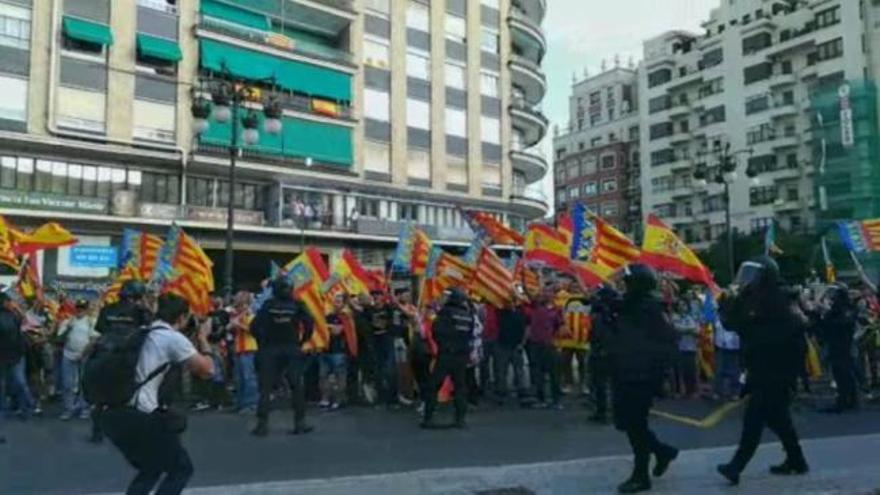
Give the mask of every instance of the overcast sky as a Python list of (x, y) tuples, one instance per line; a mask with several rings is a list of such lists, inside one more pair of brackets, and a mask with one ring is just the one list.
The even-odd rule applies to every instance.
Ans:
[[(544, 110), (551, 122), (551, 132), (544, 144), (547, 151), (551, 149), (553, 125), (565, 126), (568, 119), (567, 103), (570, 92), (572, 74), (575, 70), (581, 79), (585, 67), (589, 68), (590, 75), (599, 72), (603, 58), (608, 60), (608, 67), (612, 65), (615, 54), (619, 54), (622, 63), (626, 64), (631, 55), (637, 63), (641, 57), (642, 40), (671, 29), (682, 29), (700, 32), (700, 23), (707, 18), (711, 9), (718, 5), (718, 0), (547, 0), (548, 10), (544, 23), (544, 27), (548, 43), (548, 51), (543, 64), (548, 80), (548, 90), (543, 104)], [(544, 192), (552, 196), (552, 173), (544, 179)]]

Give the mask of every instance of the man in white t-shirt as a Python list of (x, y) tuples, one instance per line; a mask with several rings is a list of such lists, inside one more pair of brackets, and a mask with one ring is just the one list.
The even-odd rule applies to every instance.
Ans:
[(126, 491), (127, 495), (148, 495), (164, 475), (156, 493), (164, 495), (180, 494), (193, 474), (193, 467), (188, 454), (181, 444), (179, 436), (185, 429), (185, 419), (168, 410), (160, 397), (159, 390), (170, 367), (174, 365), (183, 365), (196, 377), (207, 378), (213, 375), (213, 363), (207, 338), (211, 326), (202, 324), (197, 335), (197, 348), (181, 332), (189, 318), (189, 307), (186, 301), (176, 295), (166, 294), (159, 297), (156, 318), (144, 342), (136, 370), (136, 383), (144, 383), (137, 391), (128, 407), (108, 410), (102, 413), (102, 425), (107, 436), (138, 472)]
[(89, 302), (85, 300), (78, 300), (75, 307), (77, 312), (61, 324), (58, 330), (58, 339), (64, 343), (60, 370), (61, 374), (62, 392), (64, 411), (61, 416), (61, 420), (68, 420), (79, 414), (84, 419), (89, 419), (89, 410), (80, 390), (80, 375), (83, 359), (89, 347), (100, 335), (94, 330), (95, 322), (89, 312)]

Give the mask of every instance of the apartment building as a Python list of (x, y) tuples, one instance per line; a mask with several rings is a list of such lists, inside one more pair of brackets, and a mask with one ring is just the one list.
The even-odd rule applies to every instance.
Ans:
[[(701, 249), (726, 232), (724, 184), (720, 180), (728, 180), (733, 228), (745, 233), (763, 230), (774, 219), (784, 230), (817, 231), (838, 218), (865, 218), (880, 215), (877, 125), (878, 32), (880, 4), (877, 0), (724, 0), (710, 15), (703, 34), (671, 31), (644, 42), (644, 59), (639, 69), (640, 147), (643, 155), (642, 202), (644, 213), (655, 212), (673, 225), (686, 240)], [(719, 167), (726, 154), (737, 166), (735, 174), (722, 174)], [(699, 170), (706, 181), (696, 181), (693, 174)]]
[[(540, 66), (547, 46), (541, 27), (546, 0), (134, 0), (0, 0), (0, 210), (23, 228), (52, 217), (72, 229), (85, 245), (116, 246), (125, 226), (162, 234), (175, 221), (202, 242), (220, 269), (230, 186), (236, 211), (236, 280), (250, 282), (264, 275), (269, 259), (288, 259), (308, 243), (329, 253), (350, 247), (368, 264), (381, 264), (394, 247), (402, 223), (417, 222), (439, 245), (464, 246), (472, 235), (461, 216), (459, 207), (483, 209), (516, 226), (546, 214), (548, 205), (526, 187), (546, 174), (546, 160), (532, 148), (546, 135), (548, 124), (539, 107), (547, 86)], [(242, 117), (263, 124), (263, 104), (271, 97), (282, 109), (280, 133), (272, 134), (260, 124), (237, 156), (237, 181), (228, 182), (231, 125), (214, 114), (198, 129), (191, 109), (204, 104), (224, 79), (249, 90)], [(108, 274), (107, 268), (76, 266), (66, 248), (43, 259), (45, 282), (71, 288), (96, 283)]]
[(554, 170), (555, 204), (557, 213), (568, 211), (573, 204), (580, 202), (624, 231), (630, 233), (638, 232), (641, 219), (639, 130), (638, 71), (632, 68), (616, 67), (591, 77), (573, 81), (569, 104), (569, 120), (566, 126), (554, 128)]

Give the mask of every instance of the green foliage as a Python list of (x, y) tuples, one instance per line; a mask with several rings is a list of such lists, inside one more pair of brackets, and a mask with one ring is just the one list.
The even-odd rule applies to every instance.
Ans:
[[(788, 233), (777, 229), (777, 235), (776, 244), (784, 253), (772, 255), (779, 264), (783, 279), (791, 283), (800, 283), (809, 277), (811, 270), (815, 270), (819, 273), (823, 273), (821, 250), (818, 237), (814, 234)], [(722, 286), (728, 285), (731, 281), (728, 265), (727, 238), (723, 236), (715, 240), (708, 250), (698, 253), (701, 259), (715, 275), (716, 281)], [(760, 255), (764, 254), (764, 233), (745, 234), (734, 232), (734, 270), (738, 269), (741, 263)]]

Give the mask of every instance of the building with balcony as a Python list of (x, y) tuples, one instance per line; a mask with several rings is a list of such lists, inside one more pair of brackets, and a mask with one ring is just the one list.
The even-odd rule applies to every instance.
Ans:
[[(541, 64), (547, 44), (541, 28), (546, 0), (496, 0), (431, 2), (414, 0), (140, 0), (129, 2), (103, 0), (0, 0), (0, 208), (16, 224), (25, 228), (51, 217), (71, 228), (86, 244), (116, 245), (125, 226), (162, 234), (175, 221), (205, 245), (220, 274), (229, 192), (232, 186), (236, 228), (236, 279), (250, 285), (264, 275), (269, 259), (288, 260), (308, 243), (328, 254), (343, 248), (354, 249), (367, 264), (381, 265), (393, 249), (402, 224), (417, 222), (441, 245), (464, 246), (472, 237), (459, 208), (481, 209), (517, 226), (546, 214), (549, 205), (526, 186), (543, 178), (548, 162), (534, 147), (546, 134), (548, 123), (539, 107), (547, 87)], [(260, 111), (266, 95), (276, 95), (283, 110), (281, 134), (260, 133), (258, 142), (240, 147), (235, 184), (228, 184), (230, 124), (209, 120), (207, 129), (194, 130), (191, 104), (221, 79), (232, 79), (255, 95), (244, 107)], [(43, 260), (46, 283), (75, 284), (98, 280), (108, 271), (70, 267), (65, 249)]]
[[(822, 229), (824, 220), (880, 215), (876, 199), (879, 172), (876, 168), (877, 137), (877, 106), (875, 82), (880, 74), (878, 34), (880, 3), (839, 0), (814, 0), (795, 2), (776, 0), (743, 0), (735, 2), (720, 2), (703, 25), (705, 33), (669, 32), (644, 42), (644, 59), (639, 68), (643, 209), (667, 218), (687, 241), (702, 249), (725, 232), (723, 185), (711, 182), (705, 187), (691, 180), (696, 167), (706, 167), (712, 176), (719, 164), (715, 149), (730, 146), (731, 151), (745, 151), (737, 155), (738, 175), (731, 185), (732, 226), (741, 232), (758, 232), (775, 219), (782, 228), (793, 231)], [(746, 177), (747, 168), (759, 175), (753, 180)]]
[(632, 234), (638, 232), (641, 221), (639, 132), (638, 73), (635, 69), (616, 67), (598, 74), (573, 83), (568, 124), (562, 128), (556, 127), (554, 137), (554, 180), (556, 208), (558, 212), (568, 211), (575, 202), (580, 202), (625, 232)]

